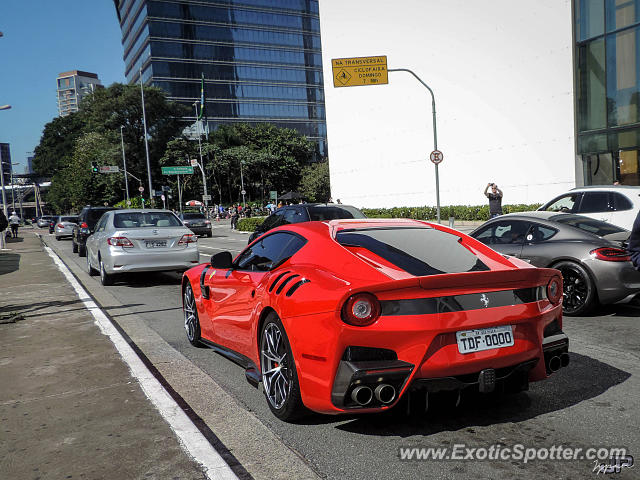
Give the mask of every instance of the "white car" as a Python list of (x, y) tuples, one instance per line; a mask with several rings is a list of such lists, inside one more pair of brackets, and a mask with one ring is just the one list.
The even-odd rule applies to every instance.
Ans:
[(118, 273), (149, 271), (185, 271), (199, 263), (199, 252), (196, 235), (183, 225), (176, 215), (167, 210), (145, 209), (125, 209), (108, 211), (101, 217), (95, 228), (94, 233), (87, 238), (86, 245), (87, 271), (91, 276), (99, 272), (102, 285), (111, 285)]
[(77, 223), (77, 216), (60, 216), (56, 219), (54, 229), (55, 239), (59, 241), (63, 238), (72, 238), (73, 228)]
[(569, 192), (558, 196), (542, 206), (538, 210), (545, 211), (564, 212), (582, 215), (613, 224), (631, 231), (636, 216), (640, 210), (640, 187), (634, 186), (617, 186), (589, 186), (574, 188)]

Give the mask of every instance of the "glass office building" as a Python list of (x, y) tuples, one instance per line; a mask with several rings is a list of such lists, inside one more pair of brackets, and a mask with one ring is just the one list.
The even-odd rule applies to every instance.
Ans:
[(317, 143), (317, 160), (327, 155), (324, 97), (318, 4), (318, 0), (114, 0), (122, 31), (126, 77), (129, 82), (138, 82), (141, 74), (144, 84), (158, 86), (166, 91), (169, 99), (189, 106), (194, 115), (185, 119), (186, 124), (194, 123), (196, 116), (193, 103), (201, 98), (201, 79), (204, 75), (206, 105), (204, 113), (210, 131), (220, 125), (237, 122), (256, 123), (266, 122), (297, 130)]
[(628, 185), (640, 185), (639, 153), (640, 147), (640, 0), (575, 0), (576, 80), (577, 152), (582, 159), (585, 184), (611, 184), (616, 181)]

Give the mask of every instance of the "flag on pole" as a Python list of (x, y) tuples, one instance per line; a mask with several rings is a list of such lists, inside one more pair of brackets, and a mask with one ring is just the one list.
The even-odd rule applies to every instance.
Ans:
[(204, 80), (204, 74), (202, 71), (201, 78), (201, 93), (200, 106), (200, 110), (198, 118), (198, 120), (201, 120), (203, 116), (205, 108), (205, 101)]

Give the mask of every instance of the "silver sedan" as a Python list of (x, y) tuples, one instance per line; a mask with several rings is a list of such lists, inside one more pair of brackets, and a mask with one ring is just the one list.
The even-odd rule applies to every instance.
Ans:
[(77, 223), (77, 216), (58, 216), (55, 222), (54, 231), (56, 240), (60, 240), (63, 238), (68, 237), (68, 238), (72, 237), (73, 228)]
[(149, 271), (185, 271), (199, 263), (199, 252), (197, 244), (197, 236), (184, 226), (175, 214), (167, 210), (154, 210), (131, 209), (108, 211), (102, 216), (93, 233), (87, 240), (87, 270), (90, 275), (100, 272), (101, 284), (106, 285), (112, 284), (115, 276), (119, 273)]

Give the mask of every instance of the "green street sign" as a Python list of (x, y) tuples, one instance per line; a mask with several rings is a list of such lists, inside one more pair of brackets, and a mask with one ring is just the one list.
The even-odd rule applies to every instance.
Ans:
[(194, 172), (193, 167), (191, 166), (171, 166), (169, 167), (162, 167), (162, 174), (165, 175), (188, 174), (193, 174)]
[(277, 200), (277, 191), (272, 191), (268, 192), (270, 193), (270, 199), (273, 200)]

